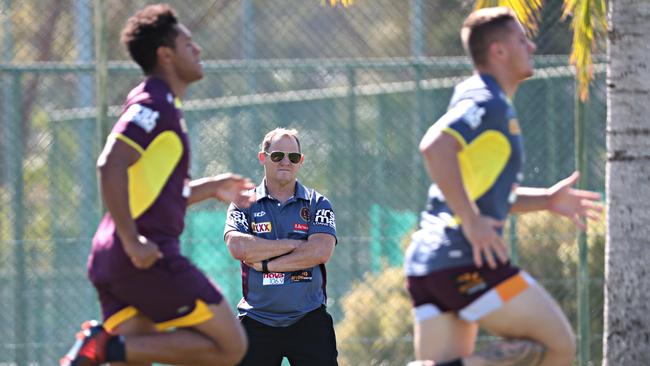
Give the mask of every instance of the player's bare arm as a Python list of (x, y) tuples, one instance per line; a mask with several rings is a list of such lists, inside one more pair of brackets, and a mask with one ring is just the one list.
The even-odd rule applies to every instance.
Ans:
[(283, 255), (293, 251), (306, 241), (303, 240), (289, 239), (269, 240), (249, 234), (239, 232), (234, 230), (226, 233), (224, 238), (231, 255), (236, 259), (249, 263), (261, 262), (263, 260)]
[(256, 186), (248, 179), (236, 174), (230, 173), (224, 173), (211, 177), (207, 177), (194, 180), (190, 182), (191, 193), (188, 199), (188, 206), (205, 200), (210, 198), (214, 198), (223, 202), (234, 203), (241, 208), (246, 208), (254, 201), (255, 197), (248, 192)]
[(583, 218), (596, 219), (600, 219), (600, 214), (603, 210), (601, 202), (601, 197), (599, 193), (586, 190), (575, 189), (573, 187), (579, 178), (579, 173), (575, 171), (572, 175), (558, 182), (549, 188), (541, 188), (521, 187), (517, 188), (517, 200), (510, 210), (514, 213), (519, 213), (544, 210), (566, 217), (572, 220), (577, 227), (584, 230), (586, 228)]
[[(336, 241), (335, 237), (329, 234), (321, 233), (316, 233), (309, 236), (307, 241), (288, 254), (275, 258), (267, 262), (267, 267), (270, 272), (289, 272), (312, 267), (317, 265), (326, 263), (330, 258), (333, 253)], [(246, 262), (258, 271), (262, 271), (262, 264), (259, 262)]]
[(436, 183), (443, 194), (447, 203), (456, 216), (460, 218), (464, 234), (472, 245), (475, 264), (480, 268), (483, 264), (481, 253), (485, 256), (488, 265), (492, 268), (496, 268), (497, 264), (495, 256), (504, 264), (508, 259), (507, 249), (502, 239), (494, 229), (503, 223), (488, 217), (481, 215), (476, 205), (471, 200), (463, 184), (459, 166), (458, 153), (461, 149), (460, 143), (450, 135), (433, 128), (425, 134), (420, 144), (420, 150), (424, 158), (427, 169), (431, 178)]
[(137, 231), (135, 223), (131, 215), (129, 207), (128, 184), (128, 167), (134, 164), (140, 157), (140, 153), (126, 143), (118, 139), (112, 138), (107, 143), (99, 158), (97, 163), (101, 193), (105, 203), (115, 223), (118, 234), (122, 242), (124, 249), (131, 259), (136, 268), (145, 269), (151, 267), (162, 255), (156, 243), (140, 235)]

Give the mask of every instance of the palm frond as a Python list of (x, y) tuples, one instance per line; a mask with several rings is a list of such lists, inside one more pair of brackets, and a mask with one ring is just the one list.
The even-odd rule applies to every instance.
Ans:
[(335, 7), (339, 3), (345, 7), (351, 6), (354, 1), (355, 0), (321, 0), (321, 4), (325, 6), (327, 2), (330, 5), (328, 6)]
[(599, 34), (604, 34), (607, 28), (606, 11), (606, 7), (605, 0), (565, 0), (563, 11), (563, 18), (572, 16), (571, 24), (574, 32), (572, 52), (570, 56), (570, 63), (574, 64), (576, 68), (576, 78), (578, 81), (579, 95), (582, 101), (587, 101), (589, 94), (589, 84), (593, 77), (593, 60), (592, 55), (596, 48), (595, 36)]
[(486, 7), (503, 6), (508, 7), (514, 11), (518, 19), (521, 23), (531, 35), (536, 35), (539, 28), (539, 23), (541, 16), (541, 9), (543, 5), (543, 0), (476, 0), (475, 10)]

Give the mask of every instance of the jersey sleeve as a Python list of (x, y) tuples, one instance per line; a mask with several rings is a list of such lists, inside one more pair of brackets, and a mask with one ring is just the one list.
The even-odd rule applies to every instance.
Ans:
[(137, 103), (130, 105), (119, 118), (112, 131), (113, 136), (125, 142), (137, 150), (142, 153), (155, 138), (161, 130), (163, 121), (161, 107), (152, 102), (146, 101)]
[(321, 196), (317, 200), (309, 228), (308, 234), (310, 235), (316, 233), (326, 233), (336, 237), (336, 225), (335, 214), (332, 208), (331, 204), (327, 198)]
[(451, 135), (460, 143), (463, 148), (469, 144), (487, 128), (487, 116), (486, 107), (481, 104), (477, 104), (473, 99), (465, 99), (460, 101), (453, 106), (436, 122), (432, 128), (436, 128)]
[(224, 231), (224, 235), (231, 231), (238, 231), (244, 233), (250, 233), (250, 222), (247, 214), (232, 203), (228, 207), (227, 213)]

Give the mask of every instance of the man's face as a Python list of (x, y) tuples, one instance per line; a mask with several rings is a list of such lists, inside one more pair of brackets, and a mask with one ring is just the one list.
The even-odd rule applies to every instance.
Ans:
[(181, 79), (186, 82), (189, 83), (199, 80), (203, 77), (202, 67), (200, 59), (201, 48), (193, 41), (189, 30), (184, 25), (180, 24), (177, 26), (178, 34), (175, 40), (175, 45), (173, 62), (173, 66), (176, 72)]
[[(298, 143), (294, 137), (286, 135), (281, 135), (273, 138), (266, 152), (260, 152), (258, 157), (265, 170), (265, 176), (268, 182), (278, 183), (282, 185), (295, 182), (298, 171), (302, 165), (304, 157), (300, 155), (300, 159), (297, 163), (291, 162), (289, 156), (290, 152), (300, 154)], [(285, 153), (280, 161), (273, 161), (272, 157), (276, 159), (280, 152)]]
[(533, 55), (536, 49), (535, 44), (529, 40), (525, 33), (523, 28), (520, 23), (512, 21), (508, 25), (510, 30), (506, 38), (503, 42), (504, 49), (507, 54), (508, 65), (514, 77), (520, 80), (523, 80), (533, 75)]

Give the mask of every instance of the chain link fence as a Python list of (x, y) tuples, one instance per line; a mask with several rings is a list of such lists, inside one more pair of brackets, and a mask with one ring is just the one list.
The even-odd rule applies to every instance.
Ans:
[[(298, 178), (329, 197), (337, 214), (339, 243), (329, 264), (328, 304), (335, 321), (341, 365), (403, 365), (412, 359), (412, 321), (401, 268), (403, 250), (424, 206), (429, 180), (416, 147), (427, 128), (446, 110), (453, 85), (471, 74), (470, 61), (464, 57), (457, 31), (472, 5), (470, 1), (414, 0), (357, 0), (352, 7), (328, 7), (319, 0), (195, 0), (191, 2), (170, 1), (202, 49), (205, 78), (190, 88), (183, 107), (193, 149), (191, 173), (195, 178), (231, 170), (260, 181), (263, 172), (255, 158), (262, 136), (277, 125), (299, 129), (306, 162)], [(109, 85), (104, 91), (110, 125), (115, 121), (125, 95), (142, 77), (119, 43), (119, 33), (128, 16), (149, 2), (110, 0), (0, 0), (0, 309), (0, 365), (52, 365), (66, 350), (80, 322), (100, 316), (95, 294), (84, 273), (91, 238), (102, 212), (94, 165), (108, 128), (97, 122), (95, 48), (107, 47)], [(537, 38), (536, 75), (520, 87), (515, 99), (527, 151), (525, 169), (527, 186), (549, 186), (575, 169), (575, 85), (572, 68), (567, 65), (570, 42), (568, 21), (561, 20), (561, 1), (547, 0)], [(560, 219), (538, 214), (512, 218), (507, 231), (515, 259), (553, 293), (577, 329), (578, 248), (574, 228)], [(233, 307), (242, 295), (238, 263), (230, 257), (221, 238), (226, 206), (207, 202), (189, 210), (183, 240), (183, 250), (220, 285)], [(590, 190), (604, 191), (606, 95), (603, 64), (598, 63), (586, 112), (588, 163), (584, 177)], [(589, 230), (590, 311), (591, 363), (601, 363), (604, 223)], [(98, 24), (96, 18), (105, 21), (105, 44), (96, 45)], [(99, 18), (93, 14), (99, 5), (105, 6)]]

